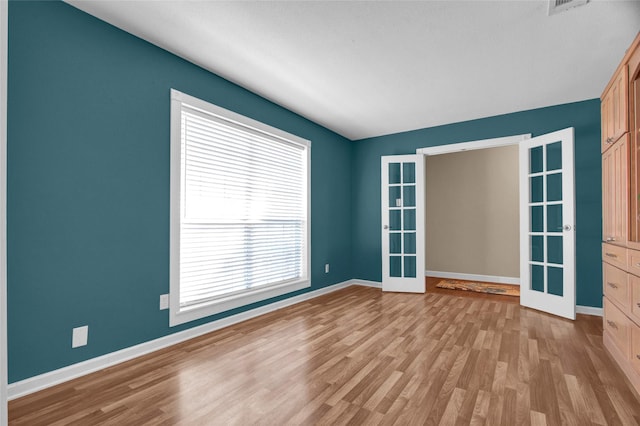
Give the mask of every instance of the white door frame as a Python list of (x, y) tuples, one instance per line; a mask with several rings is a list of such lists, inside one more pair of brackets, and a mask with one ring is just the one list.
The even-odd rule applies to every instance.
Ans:
[(0, 426), (8, 425), (7, 387), (8, 383), (7, 349), (7, 306), (6, 302), (7, 296), (6, 267), (6, 164), (7, 120), (7, 75), (8, 53), (8, 0), (0, 0)]
[[(430, 147), (420, 148), (416, 150), (416, 154), (422, 154), (426, 156), (430, 156), (453, 153), (474, 150), (500, 147), (512, 145), (518, 145), (523, 141), (530, 139), (532, 135), (529, 133), (510, 136), (464, 142), (443, 145), (441, 145)], [(427, 275), (427, 271), (425, 270), (425, 276)], [(520, 281), (518, 278), (518, 285)]]
[(473, 150), (499, 147), (511, 145), (516, 145), (525, 140), (530, 139), (532, 135), (530, 134), (523, 134), (503, 137), (479, 140), (442, 145), (430, 147), (420, 148), (416, 150), (416, 154), (422, 154), (429, 156), (459, 152)]

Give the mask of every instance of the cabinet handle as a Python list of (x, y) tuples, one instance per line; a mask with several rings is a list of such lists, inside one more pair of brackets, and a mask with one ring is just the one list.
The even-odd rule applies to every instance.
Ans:
[(640, 303), (638, 303), (636, 304), (639, 309), (640, 307)]
[(637, 353), (636, 358), (640, 360), (640, 354), (638, 354)]
[(608, 137), (606, 140), (607, 145), (608, 144), (611, 144), (613, 142), (613, 138), (612, 137)]
[(612, 320), (607, 320), (607, 324), (611, 327), (615, 329), (619, 329), (618, 328), (615, 322), (611, 321)]
[(616, 284), (611, 282), (607, 282), (608, 285), (613, 288), (616, 289), (618, 288), (618, 284), (617, 286)]
[(612, 253), (605, 253), (606, 256), (613, 258), (617, 258), (618, 256)]
[(613, 237), (608, 237), (607, 239), (606, 237), (606, 242), (616, 241), (615, 240), (615, 238)]

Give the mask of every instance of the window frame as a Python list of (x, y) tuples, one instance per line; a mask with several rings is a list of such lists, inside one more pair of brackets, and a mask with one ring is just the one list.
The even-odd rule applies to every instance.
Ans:
[[(170, 157), (170, 264), (169, 323), (171, 327), (282, 295), (311, 286), (310, 272), (311, 246), (311, 142), (289, 133), (173, 89), (171, 89)], [(281, 139), (284, 143), (295, 144), (304, 148), (306, 152), (306, 223), (304, 235), (305, 241), (302, 262), (303, 273), (301, 278), (297, 280), (251, 289), (241, 293), (219, 298), (213, 301), (185, 309), (180, 310), (180, 238), (181, 222), (180, 201), (182, 193), (181, 121), (183, 104), (221, 119), (267, 135), (272, 138)]]

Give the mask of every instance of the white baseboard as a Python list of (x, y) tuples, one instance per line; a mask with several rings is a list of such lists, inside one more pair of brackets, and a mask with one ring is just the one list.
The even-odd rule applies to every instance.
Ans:
[(357, 284), (364, 285), (362, 280), (349, 280), (276, 302), (192, 328), (107, 354), (13, 383), (8, 386), (8, 399), (12, 400), (47, 388), (109, 367), (176, 344), (247, 320), (292, 305)]
[(367, 287), (382, 288), (382, 284), (381, 282), (373, 281), (358, 279), (352, 279), (351, 282), (354, 285), (366, 286)]
[(576, 305), (576, 313), (579, 314), (598, 316), (602, 317), (603, 315), (603, 308), (592, 307), (588, 306)]
[(438, 271), (425, 270), (425, 276), (441, 278), (454, 279), (458, 279), (462, 280), (486, 282), (516, 285), (520, 285), (520, 277), (508, 277), (461, 273)]

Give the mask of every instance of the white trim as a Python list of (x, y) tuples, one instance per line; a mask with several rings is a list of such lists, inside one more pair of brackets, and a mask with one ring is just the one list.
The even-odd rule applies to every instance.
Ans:
[(8, 109), (7, 105), (8, 45), (8, 0), (0, 0), (0, 426), (5, 426), (8, 422), (7, 390), (8, 374), (7, 361), (8, 357), (7, 346), (7, 292), (6, 269), (7, 264), (6, 249), (6, 183), (7, 123), (7, 115)]
[(425, 276), (450, 279), (458, 279), (462, 280), (486, 282), (515, 285), (520, 285), (520, 277), (509, 277), (462, 273), (425, 270)]
[(575, 310), (576, 314), (580, 314), (596, 316), (603, 317), (603, 308), (600, 308), (588, 306), (576, 305), (576, 309)]
[(381, 282), (373, 281), (358, 279), (353, 279), (349, 281), (351, 281), (352, 285), (356, 285), (361, 286), (376, 288), (382, 288), (382, 284)]
[(531, 138), (531, 134), (522, 134), (516, 135), (464, 142), (420, 148), (416, 150), (416, 154), (423, 154), (429, 156), (451, 153), (471, 150), (492, 148), (518, 144), (523, 141)]
[[(169, 325), (174, 326), (247, 305), (310, 287), (311, 251), (311, 142), (297, 136), (173, 89), (170, 89), (170, 256), (169, 313)], [(221, 120), (249, 130), (263, 133), (291, 146), (301, 147), (306, 153), (306, 211), (306, 239), (302, 262), (302, 276), (298, 279), (262, 288), (248, 290), (188, 309), (180, 308), (180, 226), (181, 220), (180, 201), (183, 191), (181, 164), (182, 113), (184, 108), (189, 108), (190, 111), (205, 115), (210, 119)]]
[(259, 316), (336, 291), (356, 284), (355, 280), (349, 280), (266, 305), (166, 336), (65, 367), (20, 381), (8, 385), (8, 393), (9, 401), (50, 387), (112, 366), (203, 335)]

